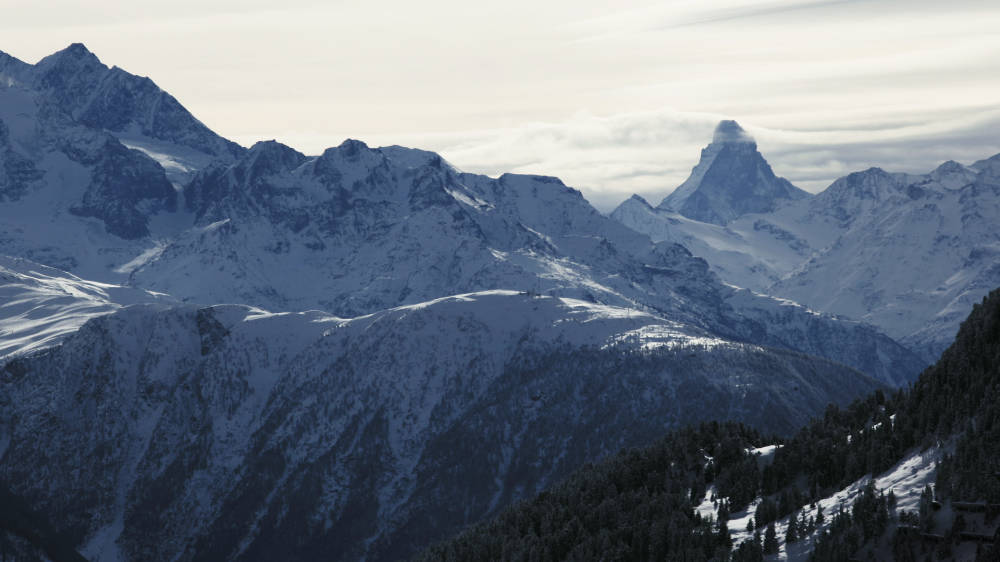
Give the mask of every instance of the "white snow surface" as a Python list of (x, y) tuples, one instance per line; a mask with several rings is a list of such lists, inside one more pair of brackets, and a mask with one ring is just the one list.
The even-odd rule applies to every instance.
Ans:
[(104, 283), (83, 280), (71, 274), (22, 259), (0, 255), (0, 361), (12, 355), (29, 353), (56, 344), (67, 335), (74, 332), (89, 319), (108, 314), (126, 305), (141, 303), (171, 302), (166, 296), (146, 291)]

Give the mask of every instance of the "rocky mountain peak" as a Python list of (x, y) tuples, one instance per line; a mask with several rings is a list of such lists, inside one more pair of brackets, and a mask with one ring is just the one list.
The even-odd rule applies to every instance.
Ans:
[(648, 207), (652, 208), (652, 206), (646, 199), (641, 196), (637, 194), (633, 194), (627, 201), (631, 202), (634, 204), (639, 204)]
[(693, 169), (688, 179), (672, 193), (664, 199), (659, 208), (672, 211), (696, 220), (722, 225), (742, 215), (773, 211), (783, 200), (793, 200), (805, 198), (809, 195), (784, 179), (776, 176), (770, 166), (757, 149), (756, 142), (735, 120), (723, 120), (716, 126), (712, 143), (702, 150), (700, 161)]
[(68, 47), (44, 58), (35, 65), (33, 71), (35, 87), (48, 93), (70, 114), (81, 104), (81, 100), (86, 100), (94, 86), (109, 69), (100, 60), (81, 43), (74, 43)]
[(250, 148), (246, 159), (252, 162), (251, 167), (256, 174), (264, 174), (290, 170), (297, 167), (308, 159), (305, 155), (290, 147), (274, 140), (259, 141)]
[(58, 64), (101, 64), (97, 56), (92, 52), (82, 43), (77, 42), (71, 44), (65, 48), (50, 55), (42, 59), (39, 64), (41, 66), (46, 66)]
[(361, 152), (371, 150), (366, 143), (360, 140), (348, 138), (344, 140), (338, 147), (327, 149), (326, 153), (334, 150), (346, 159), (353, 159), (360, 155)]
[(899, 190), (903, 182), (895, 175), (877, 167), (872, 167), (865, 170), (851, 173), (844, 177), (837, 179), (823, 194), (831, 195), (836, 194), (843, 198), (849, 196), (856, 198), (882, 200), (889, 194)]
[(908, 184), (904, 174), (894, 174), (877, 167), (872, 167), (865, 170), (851, 173), (834, 181), (830, 186), (809, 203), (813, 215), (823, 215), (833, 217), (843, 226), (851, 225), (862, 216), (872, 211), (875, 207), (893, 200), (905, 201), (907, 197), (905, 192)]
[(40, 104), (56, 109), (68, 118), (88, 127), (107, 130), (119, 138), (128, 137), (127, 143), (143, 144), (164, 142), (198, 151), (206, 157), (231, 161), (242, 154), (245, 149), (215, 134), (193, 116), (171, 96), (159, 88), (151, 79), (134, 75), (116, 66), (110, 68), (81, 43), (76, 43), (46, 57), (34, 65), (27, 65), (10, 57), (0, 56), (0, 73), (26, 85), (36, 95)]

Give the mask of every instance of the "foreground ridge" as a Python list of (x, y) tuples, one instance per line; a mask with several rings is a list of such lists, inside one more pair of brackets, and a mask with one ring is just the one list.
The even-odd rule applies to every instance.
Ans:
[[(1000, 325), (1000, 288), (976, 305), (951, 347), (911, 387), (888, 397), (880, 390), (842, 410), (834, 406), (789, 439), (768, 438), (741, 425), (711, 423), (675, 432), (650, 447), (624, 451), (606, 462), (586, 466), (551, 489), (424, 552), (421, 560), (526, 559), (535, 555), (557, 559), (616, 559), (761, 560), (764, 554), (781, 554), (782, 558), (820, 560), (875, 559), (916, 560), (928, 555), (965, 557), (1000, 553), (1000, 446)], [(901, 470), (920, 478), (898, 478)], [(878, 488), (891, 481), (895, 488)]]

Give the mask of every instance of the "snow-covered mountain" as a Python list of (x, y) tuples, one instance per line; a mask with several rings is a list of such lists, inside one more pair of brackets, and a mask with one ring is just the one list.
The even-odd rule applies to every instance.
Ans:
[(710, 266), (724, 281), (753, 290), (763, 292), (780, 279), (783, 273), (791, 271), (811, 255), (813, 247), (793, 233), (769, 222), (774, 215), (748, 215), (725, 226), (702, 222), (651, 205), (640, 196), (634, 195), (617, 207), (610, 216), (623, 224), (656, 240), (681, 244), (696, 256), (706, 259)]
[[(601, 215), (576, 191), (554, 178), (506, 174), (498, 178), (461, 173), (434, 153), (397, 147), (374, 149), (352, 139), (313, 158), (275, 142), (262, 142), (247, 150), (227, 150), (182, 108), (171, 112), (176, 134), (145, 125), (142, 141), (170, 149), (162, 153), (127, 148), (139, 118), (176, 102), (162, 91), (128, 97), (125, 93), (153, 88), (152, 83), (104, 66), (82, 46), (74, 45), (31, 66), (7, 56), (1, 70), (6, 78), (0, 90), (0, 119), (5, 125), (5, 203), (0, 209), (0, 254), (23, 257), (102, 283), (127, 284), (200, 304), (241, 303), (273, 310), (321, 310), (347, 317), (459, 293), (501, 288), (570, 297), (667, 314), (672, 320), (728, 338), (822, 356), (849, 365), (893, 385), (915, 375), (921, 365), (896, 344), (866, 328), (815, 315), (779, 301), (750, 297), (720, 283), (703, 263), (677, 245), (656, 243)], [(184, 160), (182, 155), (194, 150), (209, 160)], [(118, 105), (112, 101), (121, 95), (132, 101)], [(81, 91), (93, 94), (83, 103)]]
[[(52, 515), (87, 555), (102, 560), (259, 558), (294, 557), (397, 558), (445, 532), (497, 510), (591, 459), (661, 433), (664, 427), (716, 418), (736, 418), (776, 431), (788, 431), (831, 401), (842, 403), (877, 386), (905, 385), (924, 366), (919, 357), (871, 327), (722, 283), (704, 261), (673, 242), (656, 242), (597, 212), (578, 192), (552, 177), (505, 174), (499, 178), (463, 173), (433, 153), (399, 147), (372, 148), (354, 139), (310, 157), (271, 140), (243, 150), (212, 133), (151, 82), (105, 66), (78, 44), (32, 65), (0, 55), (0, 256), (0, 320), (0, 479)], [(743, 143), (725, 129), (713, 162), (741, 162)]]
[[(165, 154), (182, 154), (203, 165), (211, 159), (231, 159), (245, 151), (242, 147), (217, 135), (190, 114), (174, 97), (160, 89), (149, 78), (133, 75), (117, 67), (108, 68), (82, 44), (76, 42), (65, 49), (44, 58), (35, 65), (29, 65), (5, 55), (7, 63), (0, 62), (0, 72), (39, 93), (44, 100), (82, 125), (111, 132), (126, 144), (156, 154), (158, 147), (166, 148)], [(185, 162), (179, 157), (172, 170), (181, 172)]]
[(722, 340), (654, 315), (577, 300), (493, 290), (445, 298), (346, 320), (318, 312), (273, 314), (243, 306), (196, 307), (134, 306), (91, 320), (56, 349), (8, 361), (0, 373), (0, 475), (18, 494), (57, 518), (85, 555), (97, 560), (242, 559), (397, 559), (562, 477), (577, 466), (626, 446), (641, 444), (677, 424), (713, 419), (740, 419), (773, 431), (788, 432), (831, 401), (843, 403), (878, 386), (873, 380), (840, 365), (807, 356)]
[(127, 148), (110, 131), (83, 123), (58, 101), (65, 96), (59, 86), (69, 88), (88, 73), (104, 74), (109, 71), (90, 54), (72, 47), (31, 66), (9, 58), (0, 69), (0, 247), (0, 253), (23, 257), (90, 278), (111, 283), (125, 278), (113, 268), (127, 262), (146, 249), (155, 230), (162, 234), (169, 231), (175, 219), (178, 195), (163, 167), (144, 153)]
[(736, 121), (724, 120), (719, 123), (714, 133), (712, 142), (702, 150), (700, 161), (693, 169), (689, 178), (661, 202), (659, 209), (673, 211), (685, 217), (703, 222), (724, 225), (734, 219), (749, 213), (770, 212), (783, 202), (808, 198), (810, 194), (796, 187), (783, 178), (775, 176), (770, 166), (759, 152), (755, 141)]
[(819, 195), (808, 209), (809, 221), (840, 230), (839, 236), (773, 286), (770, 291), (823, 310), (866, 320), (911, 347), (936, 357), (954, 336), (962, 319), (992, 289), (1000, 285), (1000, 234), (995, 227), (1000, 217), (1000, 154), (967, 167), (951, 161), (924, 175), (891, 174), (875, 168), (840, 179)]
[(968, 166), (949, 161), (925, 175), (895, 174), (874, 168), (841, 178), (815, 197), (786, 202), (766, 212), (750, 213), (722, 225), (690, 219), (671, 211), (653, 207), (635, 195), (612, 212), (613, 218), (655, 240), (678, 242), (706, 260), (725, 282), (796, 301), (811, 308), (871, 323), (933, 360), (953, 338), (962, 317), (992, 288), (1000, 285), (998, 254), (1000, 238), (993, 225), (1000, 217), (1000, 155)]
[(353, 139), (310, 159), (276, 142), (259, 143), (237, 162), (213, 166), (200, 173), (185, 190), (186, 209), (195, 216), (195, 226), (170, 242), (130, 273), (133, 284), (196, 302), (244, 303), (272, 310), (318, 309), (348, 317), (451, 294), (505, 288), (579, 299), (651, 311), (723, 337), (794, 350), (834, 359), (896, 386), (921, 368), (897, 345), (864, 326), (818, 316), (801, 307), (736, 290), (720, 283), (703, 263), (675, 244), (656, 244), (600, 214), (576, 191), (555, 178), (506, 174), (496, 179), (458, 172), (435, 154), (398, 148), (373, 149)]

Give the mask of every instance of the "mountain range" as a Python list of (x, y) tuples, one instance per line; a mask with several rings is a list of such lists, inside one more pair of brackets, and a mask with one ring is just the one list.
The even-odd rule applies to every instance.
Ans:
[[(993, 227), (1000, 210), (1000, 154), (967, 166), (948, 161), (927, 174), (888, 173), (876, 167), (842, 177), (816, 196), (790, 190), (788, 181), (775, 177), (747, 133), (732, 122), (723, 122), (687, 181), (655, 208), (637, 195), (622, 203), (610, 216), (654, 240), (678, 242), (709, 263), (724, 281), (770, 295), (787, 298), (813, 309), (870, 323), (932, 362), (951, 341), (972, 305), (1000, 283), (1000, 236)], [(730, 177), (747, 177), (747, 191), (726, 188)], [(697, 209), (681, 202), (696, 197), (705, 203)], [(726, 221), (713, 220), (712, 216), (726, 216)]]
[[(769, 433), (790, 434), (830, 403), (843, 405), (865, 393), (908, 385), (928, 362), (930, 353), (909, 348), (864, 321), (826, 314), (762, 290), (792, 280), (766, 268), (770, 255), (744, 242), (728, 262), (704, 250), (711, 235), (738, 237), (732, 226), (819, 201), (777, 177), (736, 122), (723, 122), (693, 176), (663, 210), (633, 199), (607, 218), (556, 177), (508, 174), (495, 178), (462, 172), (435, 153), (396, 146), (374, 148), (353, 139), (311, 157), (272, 140), (245, 149), (215, 134), (151, 81), (105, 65), (79, 43), (31, 65), (0, 53), (0, 337), (0, 484), (38, 512), (82, 554), (95, 560), (308, 559), (399, 559), (558, 481), (576, 468), (627, 447), (645, 445), (668, 429), (708, 420), (740, 420)], [(799, 248), (777, 221), (756, 220), (776, 256), (805, 255), (819, 237)], [(830, 202), (825, 215), (872, 228), (848, 196)], [(994, 177), (990, 161), (972, 169), (981, 192)], [(728, 275), (746, 269), (770, 284), (736, 283)], [(664, 237), (665, 231), (707, 233)]]

